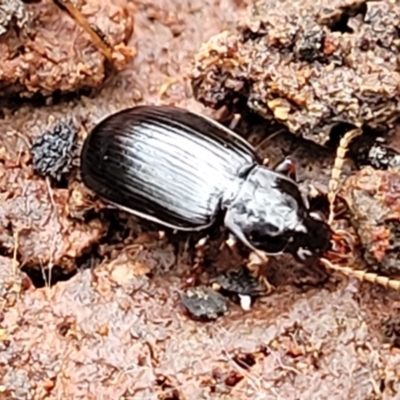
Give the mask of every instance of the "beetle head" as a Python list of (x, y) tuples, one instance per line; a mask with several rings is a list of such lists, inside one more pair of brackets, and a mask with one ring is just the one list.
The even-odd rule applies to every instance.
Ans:
[(290, 179), (263, 167), (256, 167), (247, 177), (234, 201), (228, 208), (225, 218), (225, 225), (245, 244), (250, 248), (263, 251), (268, 254), (290, 253), (298, 261), (302, 263), (311, 263), (329, 249), (330, 245), (331, 231), (328, 225), (321, 216), (308, 210), (308, 206), (302, 196), (297, 184)]
[(305, 264), (312, 263), (330, 249), (331, 245), (330, 238), (331, 240), (331, 230), (329, 226), (322, 217), (317, 214), (311, 212), (306, 214), (302, 221), (300, 230), (298, 229), (289, 246), (287, 251), (291, 253), (297, 261)]

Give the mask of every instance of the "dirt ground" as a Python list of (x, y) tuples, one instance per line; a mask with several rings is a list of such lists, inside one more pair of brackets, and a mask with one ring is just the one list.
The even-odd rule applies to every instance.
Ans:
[[(63, 186), (49, 188), (44, 179), (33, 175), (27, 151), (32, 139), (47, 130), (57, 120), (67, 120), (84, 131), (113, 111), (140, 103), (173, 104), (210, 114), (193, 99), (189, 85), (181, 79), (202, 43), (218, 32), (230, 27), (248, 4), (238, 0), (135, 0), (135, 32), (129, 44), (137, 48), (137, 55), (128, 68), (110, 80), (102, 91), (94, 96), (38, 107), (26, 104), (13, 111), (4, 109), (0, 125), (2, 147), (0, 167), (0, 296), (0, 399), (123, 399), (128, 400), (177, 399), (349, 399), (353, 400), (394, 399), (400, 390), (400, 297), (398, 293), (325, 272), (295, 267), (290, 259), (271, 260), (270, 275), (276, 289), (272, 294), (258, 299), (248, 312), (230, 301), (227, 315), (207, 323), (194, 321), (186, 315), (180, 303), (183, 290), (193, 279), (183, 240), (179, 244), (168, 236), (162, 239), (123, 213), (101, 212), (86, 220), (70, 218), (72, 205), (79, 203), (78, 185), (73, 181)], [(333, 154), (314, 144), (283, 133), (261, 150), (274, 163), (286, 154), (293, 154), (298, 164), (302, 188), (306, 191), (311, 183), (317, 187), (327, 187)], [(267, 126), (253, 119), (250, 129), (246, 121), (240, 126), (255, 143), (262, 141)], [(50, 288), (45, 287), (42, 273), (49, 265), (57, 283)], [(226, 269), (229, 260), (226, 253), (220, 253), (214, 266)]]
[(215, 36), (205, 43), (196, 55), (196, 60), (192, 75), (195, 98), (211, 107), (217, 107), (221, 104), (234, 104), (239, 99), (255, 112), (267, 119), (274, 119), (286, 126), (291, 132), (321, 144), (329, 142), (331, 127), (339, 123), (387, 130), (398, 117), (398, 84), (399, 78), (396, 56), (399, 46), (397, 30), (400, 13), (399, 3), (388, 0), (379, 1), (359, 0), (319, 0), (315, 1), (295, 0), (283, 7), (281, 0), (258, 1), (238, 22), (235, 29)]

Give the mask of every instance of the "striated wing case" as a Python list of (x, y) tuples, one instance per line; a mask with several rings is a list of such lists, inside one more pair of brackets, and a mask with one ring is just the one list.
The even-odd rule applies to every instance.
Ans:
[(256, 153), (249, 143), (239, 136), (212, 120), (186, 110), (167, 106), (138, 106), (112, 115), (101, 122), (94, 128), (85, 141), (81, 156), (81, 168), (82, 178), (85, 184), (107, 202), (138, 216), (179, 230), (199, 230), (211, 225), (223, 202), (235, 195), (243, 178), (243, 173), (259, 162)]

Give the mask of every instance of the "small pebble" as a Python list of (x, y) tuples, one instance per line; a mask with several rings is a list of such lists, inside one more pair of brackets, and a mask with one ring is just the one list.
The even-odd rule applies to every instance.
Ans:
[(255, 278), (247, 268), (242, 268), (237, 271), (231, 271), (220, 274), (212, 280), (213, 287), (217, 288), (225, 294), (230, 295), (235, 295), (253, 297), (257, 297), (265, 291), (265, 290), (259, 282), (257, 278)]
[(227, 300), (222, 295), (208, 287), (202, 286), (187, 289), (187, 290), (182, 298), (182, 304), (193, 318), (206, 321), (215, 320), (220, 316), (227, 312)]
[(250, 296), (246, 295), (241, 295), (239, 294), (241, 308), (245, 311), (249, 311), (251, 309), (251, 305), (252, 301)]

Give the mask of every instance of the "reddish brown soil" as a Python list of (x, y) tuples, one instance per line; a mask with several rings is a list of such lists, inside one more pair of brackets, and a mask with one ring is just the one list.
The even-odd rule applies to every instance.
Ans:
[(399, 4), (392, 1), (347, 0), (313, 1), (295, 0), (283, 5), (282, 1), (262, 0), (249, 10), (245, 18), (239, 20), (234, 30), (218, 34), (204, 44), (195, 57), (196, 62), (191, 75), (196, 99), (214, 108), (224, 105), (230, 107), (239, 100), (246, 103), (248, 107), (265, 118), (277, 120), (293, 133), (324, 145), (329, 139), (332, 126), (342, 123), (354, 126), (389, 128), (398, 117), (399, 78), (396, 56), (399, 47), (398, 30), (400, 14)]
[[(227, 315), (208, 323), (195, 322), (186, 315), (180, 305), (180, 298), (191, 271), (183, 248), (177, 257), (168, 238), (161, 240), (149, 233), (138, 234), (143, 229), (122, 214), (96, 214), (88, 224), (70, 217), (77, 209), (86, 207), (79, 184), (75, 181), (69, 182), (68, 188), (49, 188), (41, 178), (33, 176), (27, 151), (31, 139), (49, 128), (55, 119), (71, 118), (74, 124), (82, 127), (81, 136), (104, 116), (118, 109), (140, 103), (164, 103), (181, 105), (193, 110), (204, 110), (193, 99), (188, 85), (181, 79), (202, 42), (231, 25), (245, 4), (234, 0), (204, 1), (138, 0), (135, 4), (135, 34), (130, 44), (137, 47), (138, 54), (128, 69), (118, 74), (98, 95), (47, 107), (22, 106), (15, 112), (5, 110), (0, 125), (1, 150), (0, 175), (0, 232), (1, 236), (0, 281), (0, 399), (125, 399), (130, 400), (171, 399), (392, 399), (400, 389), (400, 353), (393, 345), (398, 344), (397, 315), (400, 305), (398, 294), (352, 280), (332, 278), (323, 285), (311, 279), (319, 272), (295, 268), (290, 260), (271, 261), (272, 280), (277, 287), (274, 293), (258, 300), (247, 313), (231, 302)], [(304, 141), (297, 141), (289, 134), (276, 138), (264, 152), (274, 163), (285, 153), (294, 153), (299, 165), (303, 189), (307, 190), (310, 184), (324, 188), (329, 177), (332, 155)], [(35, 288), (19, 267), (40, 272), (54, 263), (70, 271), (80, 266), (77, 274), (65, 282), (59, 282), (51, 288)], [(114, 227), (113, 237), (104, 238), (96, 252), (105, 257), (97, 267), (95, 257), (82, 258), (92, 243), (96, 243), (112, 224), (131, 227), (132, 237)], [(247, 128), (251, 141), (258, 142), (263, 138), (256, 135), (267, 129), (265, 125)], [(217, 264), (223, 269), (231, 261), (226, 253), (220, 253)]]
[[(0, 62), (2, 67), (0, 77), (0, 98), (12, 95), (23, 97), (32, 97), (37, 94), (47, 96), (55, 93), (69, 93), (82, 89), (95, 88), (104, 82), (106, 77), (105, 58), (93, 43), (89, 35), (68, 13), (61, 10), (53, 0), (43, 0), (24, 3), (20, 0), (11, 0), (0, 6)], [(134, 50), (129, 50), (123, 45), (132, 35), (134, 9), (128, 2), (87, 0), (79, 9), (88, 22), (95, 25), (115, 48), (113, 56), (117, 68), (124, 68), (134, 55)], [(9, 16), (4, 19), (4, 14)]]
[(364, 249), (364, 258), (371, 267), (382, 274), (389, 274), (399, 275), (399, 244), (400, 234), (399, 230), (400, 210), (400, 199), (399, 195), (400, 185), (400, 174), (397, 170), (377, 171), (370, 167), (366, 167), (347, 179), (342, 191), (343, 197), (351, 209), (352, 221)]

